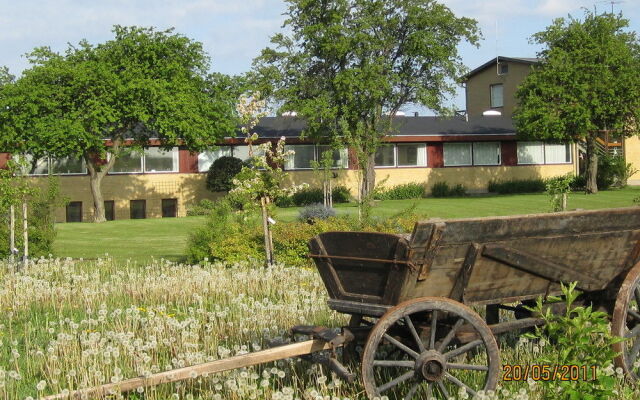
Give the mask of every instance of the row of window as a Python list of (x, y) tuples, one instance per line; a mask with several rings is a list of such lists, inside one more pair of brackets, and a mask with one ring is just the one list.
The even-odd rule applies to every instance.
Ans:
[[(145, 149), (143, 153), (133, 152), (121, 155), (116, 161), (110, 173), (179, 172), (179, 154), (177, 146), (168, 152), (155, 147)], [(452, 142), (443, 144), (444, 166), (501, 165), (501, 142)], [(375, 155), (375, 167), (427, 167), (427, 148), (425, 143), (381, 144)], [(326, 150), (332, 152), (333, 168), (348, 168), (348, 153), (346, 148), (334, 149), (327, 145), (302, 144), (285, 146), (285, 150), (294, 152), (285, 162), (285, 170), (298, 170), (311, 169), (314, 161), (319, 161)], [(569, 144), (554, 144), (539, 142), (517, 142), (517, 161), (518, 165), (571, 163), (571, 148)], [(25, 172), (30, 175), (63, 174), (86, 174), (86, 167), (83, 161), (70, 158), (47, 158), (39, 160), (33, 166), (30, 157), (25, 156), (30, 166)], [(205, 173), (214, 161), (223, 156), (231, 156), (244, 160), (249, 158), (248, 146), (221, 146), (215, 150), (199, 153), (198, 158), (198, 170)]]
[[(72, 201), (67, 204), (66, 209), (66, 222), (83, 222), (83, 203), (80, 201)], [(146, 200), (130, 200), (129, 205), (130, 219), (145, 219), (147, 214), (146, 209)], [(162, 217), (177, 217), (177, 199), (162, 199), (161, 201)], [(115, 203), (112, 199), (108, 201), (104, 201), (105, 216), (108, 221), (115, 220)]]

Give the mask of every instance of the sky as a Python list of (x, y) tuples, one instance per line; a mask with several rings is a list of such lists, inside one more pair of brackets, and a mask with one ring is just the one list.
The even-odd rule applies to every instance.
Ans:
[[(212, 70), (228, 74), (239, 74), (250, 70), (252, 60), (269, 42), (270, 36), (281, 31), (286, 5), (282, 0), (53, 0), (46, 1), (25, 0), (0, 0), (0, 66), (7, 66), (12, 74), (18, 75), (29, 66), (23, 55), (38, 46), (48, 46), (57, 51), (64, 51), (68, 43), (75, 44), (85, 38), (91, 43), (99, 43), (111, 39), (113, 25), (153, 26), (160, 29), (174, 28), (179, 33), (203, 43), (205, 49), (212, 58)], [(529, 43), (531, 35), (545, 29), (554, 19), (570, 15), (580, 17), (584, 7), (598, 12), (609, 11), (622, 12), (630, 21), (630, 29), (640, 33), (640, 0), (589, 1), (579, 0), (441, 0), (458, 15), (477, 19), (484, 37), (478, 48), (465, 43), (459, 46), (459, 53), (465, 65), (471, 70), (498, 55), (510, 57), (535, 57), (538, 47)], [(461, 90), (450, 102), (458, 109), (464, 109), (464, 97)], [(404, 111), (413, 112), (411, 106)]]

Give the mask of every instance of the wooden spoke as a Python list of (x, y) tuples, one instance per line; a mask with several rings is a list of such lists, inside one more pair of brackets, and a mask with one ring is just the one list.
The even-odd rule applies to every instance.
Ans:
[(447, 363), (446, 366), (447, 369), (471, 370), (480, 371), (488, 371), (488, 366), (484, 365), (461, 364), (455, 363)]
[(431, 350), (435, 348), (435, 340), (436, 334), (437, 318), (438, 312), (439, 311), (435, 310), (432, 312), (432, 316), (430, 333), (429, 350)]
[(417, 345), (420, 352), (421, 353), (425, 352), (426, 350), (423, 343), (421, 338), (419, 336), (411, 319), (409, 315), (408, 315), (404, 317), (405, 322), (411, 333)]
[(450, 396), (442, 380), (438, 380), (437, 383), (438, 387), (443, 395), (446, 399), (449, 399)]
[(472, 396), (476, 396), (476, 392), (467, 385), (452, 375), (447, 372), (444, 373), (445, 378), (446, 378), (458, 386), (461, 387), (465, 388), (467, 392), (468, 393)]
[(481, 339), (477, 339), (451, 351), (444, 354), (445, 359), (449, 359), (465, 353), (469, 351), (482, 344), (484, 343)]
[(402, 375), (379, 387), (377, 391), (380, 394), (405, 381), (414, 377), (415, 373), (415, 371), (409, 371)]
[(464, 319), (460, 318), (456, 322), (452, 328), (447, 334), (440, 344), (437, 349), (437, 351), (442, 352), (450, 342), (459, 328), (464, 322)]
[(411, 400), (413, 397), (417, 392), (420, 387), (420, 383), (417, 383), (413, 385), (407, 394), (407, 395), (404, 396), (404, 400)]
[(405, 361), (383, 360), (375, 360), (373, 363), (374, 366), (385, 367), (393, 367), (410, 368), (414, 368), (415, 366), (415, 362), (413, 361)]
[(630, 309), (628, 310), (628, 314), (632, 316), (635, 319), (639, 321), (640, 321), (640, 313), (637, 312), (637, 311)]
[(631, 369), (637, 358), (640, 351), (640, 339), (633, 344), (633, 345), (631, 349), (628, 353), (629, 360), (628, 361), (628, 367)]
[(430, 400), (433, 396), (433, 392), (432, 389), (433, 383), (431, 382), (427, 384), (426, 391), (426, 400)]
[(420, 356), (419, 354), (410, 348), (394, 338), (388, 334), (385, 333), (384, 336), (385, 339), (412, 357), (416, 359)]
[(640, 309), (640, 287), (636, 286), (634, 289), (634, 295), (636, 302), (637, 308)]
[(636, 325), (634, 328), (625, 333), (624, 337), (627, 338), (632, 338), (637, 336), (640, 335), (640, 325)]

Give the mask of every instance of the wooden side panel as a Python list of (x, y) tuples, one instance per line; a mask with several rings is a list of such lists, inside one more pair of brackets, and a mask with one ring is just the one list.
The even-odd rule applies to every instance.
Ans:
[(443, 157), (443, 143), (427, 143), (427, 164), (429, 168), (440, 168), (444, 166)]
[(502, 165), (507, 166), (517, 166), (517, 141), (501, 141), (501, 155)]
[(179, 172), (184, 173), (198, 173), (198, 157), (196, 153), (191, 153), (185, 149), (179, 149)]
[(11, 154), (9, 153), (0, 153), (0, 169), (2, 169), (7, 168), (7, 164), (8, 162), (11, 158)]

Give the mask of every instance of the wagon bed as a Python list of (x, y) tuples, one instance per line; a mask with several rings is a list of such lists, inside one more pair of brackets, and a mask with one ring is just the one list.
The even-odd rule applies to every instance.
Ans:
[(315, 260), (330, 297), (329, 306), (340, 312), (379, 316), (391, 307), (409, 299), (424, 297), (446, 297), (471, 305), (505, 303), (560, 293), (560, 282), (577, 282), (580, 289), (591, 292), (605, 290), (634, 265), (640, 255), (640, 207), (499, 217), (423, 221), (417, 222), (411, 235), (358, 232), (329, 232), (318, 235), (310, 243), (311, 255)]

